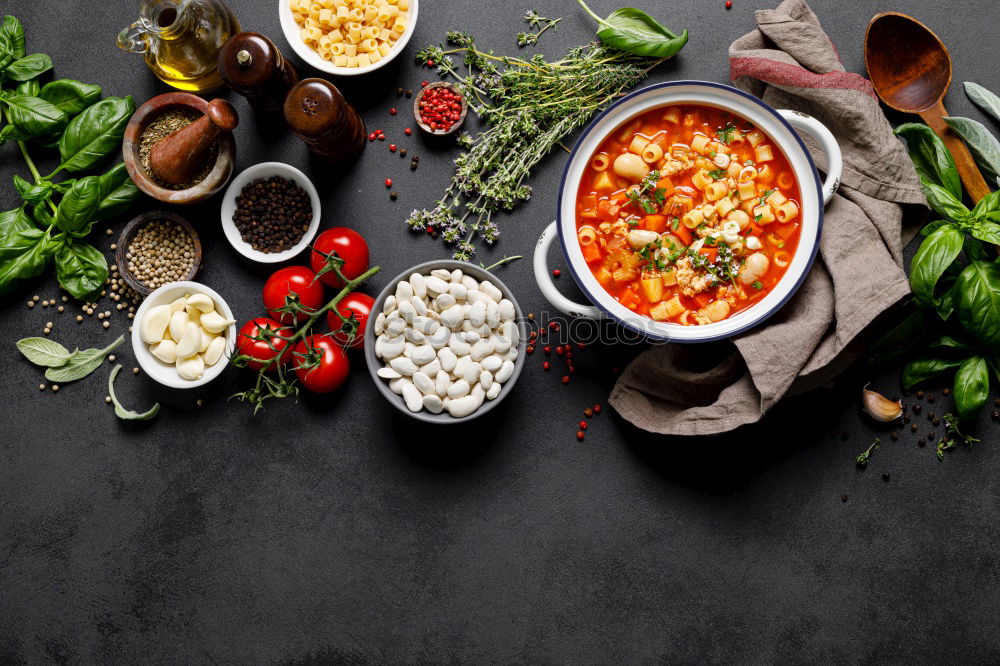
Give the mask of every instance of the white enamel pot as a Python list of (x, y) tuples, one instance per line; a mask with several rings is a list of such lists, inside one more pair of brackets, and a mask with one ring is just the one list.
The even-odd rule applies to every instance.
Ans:
[[(798, 111), (776, 110), (752, 95), (726, 85), (697, 81), (676, 81), (657, 84), (637, 91), (621, 99), (598, 116), (584, 131), (574, 147), (564, 171), (559, 195), (557, 220), (546, 228), (536, 246), (533, 263), (536, 280), (544, 296), (557, 309), (570, 316), (597, 319), (610, 318), (652, 340), (691, 343), (729, 338), (757, 326), (782, 307), (802, 284), (815, 258), (822, 229), (824, 207), (838, 188), (842, 171), (842, 153), (834, 137), (818, 120)], [(606, 137), (631, 118), (651, 109), (672, 104), (707, 105), (727, 110), (748, 121), (767, 135), (786, 155), (797, 180), (801, 196), (801, 235), (798, 248), (785, 274), (772, 291), (757, 303), (725, 320), (707, 325), (689, 326), (655, 320), (635, 313), (621, 304), (599, 284), (588, 267), (577, 239), (575, 209), (578, 188), (589, 159)], [(553, 282), (547, 260), (547, 251), (557, 236), (573, 277), (591, 303), (576, 303), (559, 293)], [(796, 130), (802, 131), (815, 139), (825, 154), (829, 165), (825, 181), (821, 181), (814, 163)]]

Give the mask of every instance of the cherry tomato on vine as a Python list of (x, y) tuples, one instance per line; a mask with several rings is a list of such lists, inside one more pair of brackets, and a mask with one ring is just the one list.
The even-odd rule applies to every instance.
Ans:
[(279, 361), (268, 366), (268, 372), (277, 371), (277, 364), (286, 364), (291, 356), (291, 348), (288, 343), (288, 338), (294, 335), (294, 331), (284, 326), (276, 320), (268, 317), (259, 317), (246, 322), (238, 333), (236, 345), (237, 354), (245, 355), (254, 359), (247, 362), (246, 367), (259, 371), (269, 361), (280, 354)]
[(296, 376), (306, 389), (315, 393), (327, 393), (337, 390), (347, 380), (350, 364), (346, 352), (333, 338), (326, 334), (307, 336), (297, 344), (294, 351), (294, 363)]
[(284, 324), (289, 324), (295, 321), (302, 322), (311, 315), (301, 310), (295, 313), (294, 319), (289, 311), (278, 311), (291, 303), (297, 303), (310, 310), (317, 310), (325, 304), (323, 284), (315, 278), (315, 273), (305, 266), (292, 266), (280, 269), (271, 275), (264, 285), (262, 294), (264, 306), (270, 314)]
[(358, 232), (346, 227), (334, 227), (323, 232), (314, 241), (310, 259), (311, 268), (317, 273), (324, 284), (337, 288), (342, 287), (343, 283), (332, 268), (330, 262), (338, 258), (344, 262), (339, 268), (346, 279), (350, 280), (359, 276), (369, 268), (369, 249), (365, 240)]
[(370, 317), (371, 311), (374, 305), (374, 298), (362, 292), (349, 292), (338, 304), (336, 310), (344, 317), (352, 317), (358, 321), (358, 327), (351, 345), (347, 345), (349, 337), (346, 333), (340, 330), (345, 322), (333, 310), (327, 313), (328, 324), (331, 330), (332, 337), (341, 344), (356, 350), (363, 349), (365, 329)]

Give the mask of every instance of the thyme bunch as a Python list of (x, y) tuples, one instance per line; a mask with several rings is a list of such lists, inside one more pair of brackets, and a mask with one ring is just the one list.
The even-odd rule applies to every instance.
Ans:
[[(435, 62), (441, 78), (454, 77), (463, 96), (488, 127), (475, 136), (462, 132), (458, 143), (464, 150), (454, 161), (455, 173), (443, 196), (430, 209), (414, 210), (406, 221), (412, 230), (436, 229), (446, 244), (454, 246), (454, 259), (469, 261), (476, 252), (475, 239), (480, 236), (490, 246), (500, 238), (497, 213), (510, 210), (530, 198), (531, 188), (527, 181), (533, 168), (572, 131), (585, 124), (594, 115), (645, 78), (649, 70), (664, 59), (636, 56), (598, 42), (571, 49), (563, 58), (549, 63), (541, 54), (525, 59), (480, 50), (471, 35), (455, 31), (447, 32), (448, 46), (429, 46), (415, 55), (418, 63)], [(467, 71), (463, 74), (456, 68), (455, 57), (461, 57)]]
[(539, 15), (536, 10), (532, 9), (525, 13), (524, 20), (537, 32), (519, 32), (517, 35), (517, 44), (522, 47), (536, 44), (540, 36), (547, 30), (555, 28), (562, 18), (553, 19), (545, 17)]

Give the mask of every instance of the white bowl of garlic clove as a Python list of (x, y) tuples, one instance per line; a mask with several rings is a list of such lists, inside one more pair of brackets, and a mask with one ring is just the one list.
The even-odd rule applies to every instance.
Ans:
[(188, 281), (180, 281), (163, 285), (148, 295), (136, 311), (132, 331), (132, 345), (135, 356), (142, 370), (157, 382), (168, 387), (186, 389), (204, 385), (216, 378), (226, 367), (235, 345), (236, 333), (234, 317), (230, 307), (217, 292), (200, 283)]

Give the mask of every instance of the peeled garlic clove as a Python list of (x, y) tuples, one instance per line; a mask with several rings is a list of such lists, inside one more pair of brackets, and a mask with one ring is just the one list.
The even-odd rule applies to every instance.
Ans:
[(886, 398), (877, 392), (868, 389), (867, 386), (863, 390), (863, 405), (866, 412), (873, 419), (880, 422), (888, 422), (896, 419), (902, 416), (903, 410), (901, 401), (893, 401)]
[(173, 312), (170, 318), (170, 322), (168, 328), (170, 338), (174, 340), (180, 340), (182, 336), (187, 323), (189, 322), (189, 315), (183, 310), (179, 310)]
[(204, 353), (204, 362), (206, 366), (212, 366), (221, 358), (225, 350), (226, 344), (226, 339), (222, 336), (215, 336), (212, 340), (208, 347)]
[(205, 294), (198, 293), (187, 296), (186, 302), (187, 306), (197, 309), (203, 313), (208, 313), (215, 309), (214, 303), (210, 297)]
[(199, 353), (204, 353), (213, 340), (218, 336), (214, 334), (210, 333), (202, 328), (201, 331), (201, 342), (199, 350)]
[(150, 352), (152, 355), (165, 363), (171, 364), (175, 363), (177, 359), (176, 350), (176, 343), (171, 340), (164, 339), (159, 342), (154, 344), (149, 347)]
[(203, 312), (192, 306), (186, 308), (186, 312), (188, 316), (190, 321), (200, 326), (200, 320)]
[(205, 365), (204, 361), (200, 355), (196, 354), (186, 358), (181, 358), (176, 362), (176, 366), (178, 374), (181, 378), (189, 380), (195, 380), (199, 379), (203, 376)]
[(203, 313), (200, 320), (201, 326), (206, 330), (213, 333), (219, 333), (226, 329), (229, 325), (234, 324), (236, 320), (226, 319), (213, 310), (213, 312)]
[(153, 306), (143, 317), (140, 329), (142, 341), (148, 344), (153, 344), (158, 342), (163, 339), (164, 334), (169, 324), (171, 314), (170, 305), (166, 305)]
[(183, 335), (177, 342), (176, 355), (180, 358), (185, 359), (197, 353), (201, 345), (201, 330), (199, 326), (192, 322), (188, 322), (185, 327)]
[(170, 303), (170, 309), (172, 314), (180, 310), (184, 310), (186, 306), (187, 302), (185, 297), (179, 297)]

